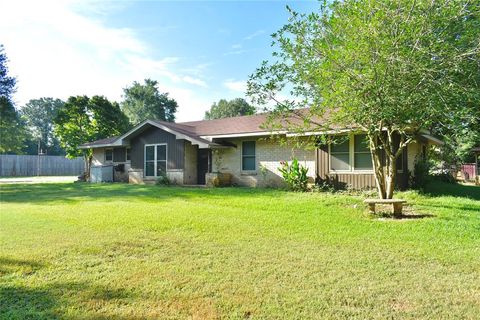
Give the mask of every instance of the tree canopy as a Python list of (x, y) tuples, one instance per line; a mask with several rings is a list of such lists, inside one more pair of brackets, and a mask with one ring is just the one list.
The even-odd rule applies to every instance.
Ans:
[(12, 98), (13, 93), (15, 92), (16, 80), (15, 78), (8, 75), (7, 58), (6, 54), (5, 54), (3, 45), (0, 45), (0, 153), (18, 153), (22, 151), (26, 137), (26, 133), (24, 129), (23, 124), (15, 107)]
[[(248, 92), (257, 103), (276, 102), (274, 115), (282, 118), (295, 113), (304, 120), (290, 130), (302, 131), (316, 129), (353, 128), (367, 133), (379, 194), (383, 198), (392, 198), (396, 172), (395, 163), (405, 147), (415, 139), (420, 130), (446, 126), (453, 121), (462, 122), (461, 115), (479, 107), (480, 95), (480, 82), (479, 41), (480, 37), (479, 2), (462, 0), (445, 1), (373, 0), (346, 0), (321, 5), (318, 13), (300, 14), (290, 10), (291, 16), (288, 23), (273, 35), (275, 45), (279, 49), (274, 52), (272, 62), (264, 61), (251, 77), (248, 86)], [(381, 153), (386, 155), (386, 170), (382, 169)], [(279, 99), (284, 92), (289, 92), (289, 99)], [(298, 112), (294, 111), (303, 107), (309, 107), (308, 111)], [(271, 127), (279, 124), (272, 120)], [(401, 140), (395, 143), (395, 135)]]
[(145, 79), (143, 84), (135, 82), (130, 87), (124, 88), (123, 102), (121, 104), (122, 111), (127, 115), (131, 123), (135, 125), (147, 119), (154, 119), (174, 122), (175, 118), (175, 113), (178, 107), (177, 102), (173, 99), (168, 97), (168, 93), (160, 93), (157, 87), (158, 82), (150, 79)]
[(54, 134), (53, 127), (54, 120), (59, 110), (63, 107), (64, 103), (62, 100), (48, 97), (46, 98), (32, 99), (23, 106), (20, 112), (28, 127), (32, 136), (35, 140), (40, 142), (40, 148), (45, 152), (49, 154), (58, 154), (62, 152), (58, 140)]
[(256, 109), (251, 105), (243, 98), (237, 98), (229, 101), (222, 99), (217, 102), (219, 103), (214, 102), (211, 107), (210, 110), (205, 112), (205, 119), (208, 120), (239, 116), (247, 115), (251, 115), (256, 113)]
[(60, 141), (62, 147), (66, 151), (67, 157), (71, 158), (81, 156), (85, 157), (85, 170), (87, 178), (90, 172), (90, 165), (92, 157), (92, 151), (85, 149), (79, 149), (79, 145), (92, 141), (123, 134), (128, 130), (130, 125), (127, 118), (120, 108), (118, 103), (108, 101), (104, 96), (94, 96), (90, 98), (86, 96), (78, 96), (74, 97), (70, 97), (64, 105), (58, 111), (57, 115), (54, 120), (54, 131)]

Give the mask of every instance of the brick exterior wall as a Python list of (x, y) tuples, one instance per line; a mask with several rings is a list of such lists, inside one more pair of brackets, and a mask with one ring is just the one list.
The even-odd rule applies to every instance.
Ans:
[[(308, 167), (308, 175), (313, 182), (315, 175), (315, 150), (297, 149), (293, 149), (292, 146), (283, 145), (278, 142), (263, 138), (246, 138), (242, 139), (233, 139), (228, 141), (236, 145), (236, 148), (220, 149), (213, 152), (213, 156), (212, 170), (232, 174), (232, 183), (240, 186), (259, 187), (280, 187), (284, 186), (284, 182), (278, 169), (281, 161), (289, 161), (294, 157), (298, 159), (302, 165)], [(256, 167), (254, 171), (242, 172), (242, 141), (256, 141)]]

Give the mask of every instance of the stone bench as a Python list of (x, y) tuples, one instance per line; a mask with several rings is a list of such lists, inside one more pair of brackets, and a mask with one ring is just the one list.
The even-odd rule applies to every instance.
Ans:
[(400, 217), (402, 214), (403, 204), (407, 202), (406, 200), (398, 199), (366, 199), (365, 198), (364, 203), (368, 204), (370, 213), (376, 214), (375, 213), (375, 205), (378, 204), (392, 204), (392, 212), (395, 217)]

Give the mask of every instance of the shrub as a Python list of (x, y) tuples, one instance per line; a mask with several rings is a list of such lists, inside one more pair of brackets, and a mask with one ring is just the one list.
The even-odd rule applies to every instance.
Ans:
[(287, 162), (281, 161), (281, 168), (277, 169), (282, 173), (283, 178), (287, 184), (290, 190), (295, 191), (307, 191), (308, 189), (307, 182), (308, 184), (308, 178), (307, 174), (309, 169), (299, 164), (298, 160), (294, 158), (291, 162), (291, 165)]
[(423, 190), (428, 183), (431, 179), (430, 172), (431, 164), (428, 160), (423, 157), (417, 157), (414, 164), (413, 176), (410, 177), (410, 183), (413, 189)]
[(318, 180), (314, 188), (315, 191), (324, 192), (328, 192), (332, 193), (337, 191), (337, 190), (333, 184), (327, 179)]
[(167, 186), (171, 184), (170, 180), (169, 179), (166, 175), (162, 175), (158, 177), (156, 183), (158, 185), (162, 185)]
[(432, 179), (438, 181), (455, 184), (457, 182), (455, 178), (451, 173), (449, 170), (440, 170), (440, 171), (433, 173), (431, 176)]

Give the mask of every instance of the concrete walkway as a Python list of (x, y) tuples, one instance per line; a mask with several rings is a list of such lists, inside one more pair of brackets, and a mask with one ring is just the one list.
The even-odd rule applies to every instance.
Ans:
[(77, 176), (42, 176), (38, 177), (36, 176), (34, 177), (0, 177), (0, 184), (22, 184), (29, 183), (33, 184), (38, 183), (64, 183), (73, 182), (77, 180)]

